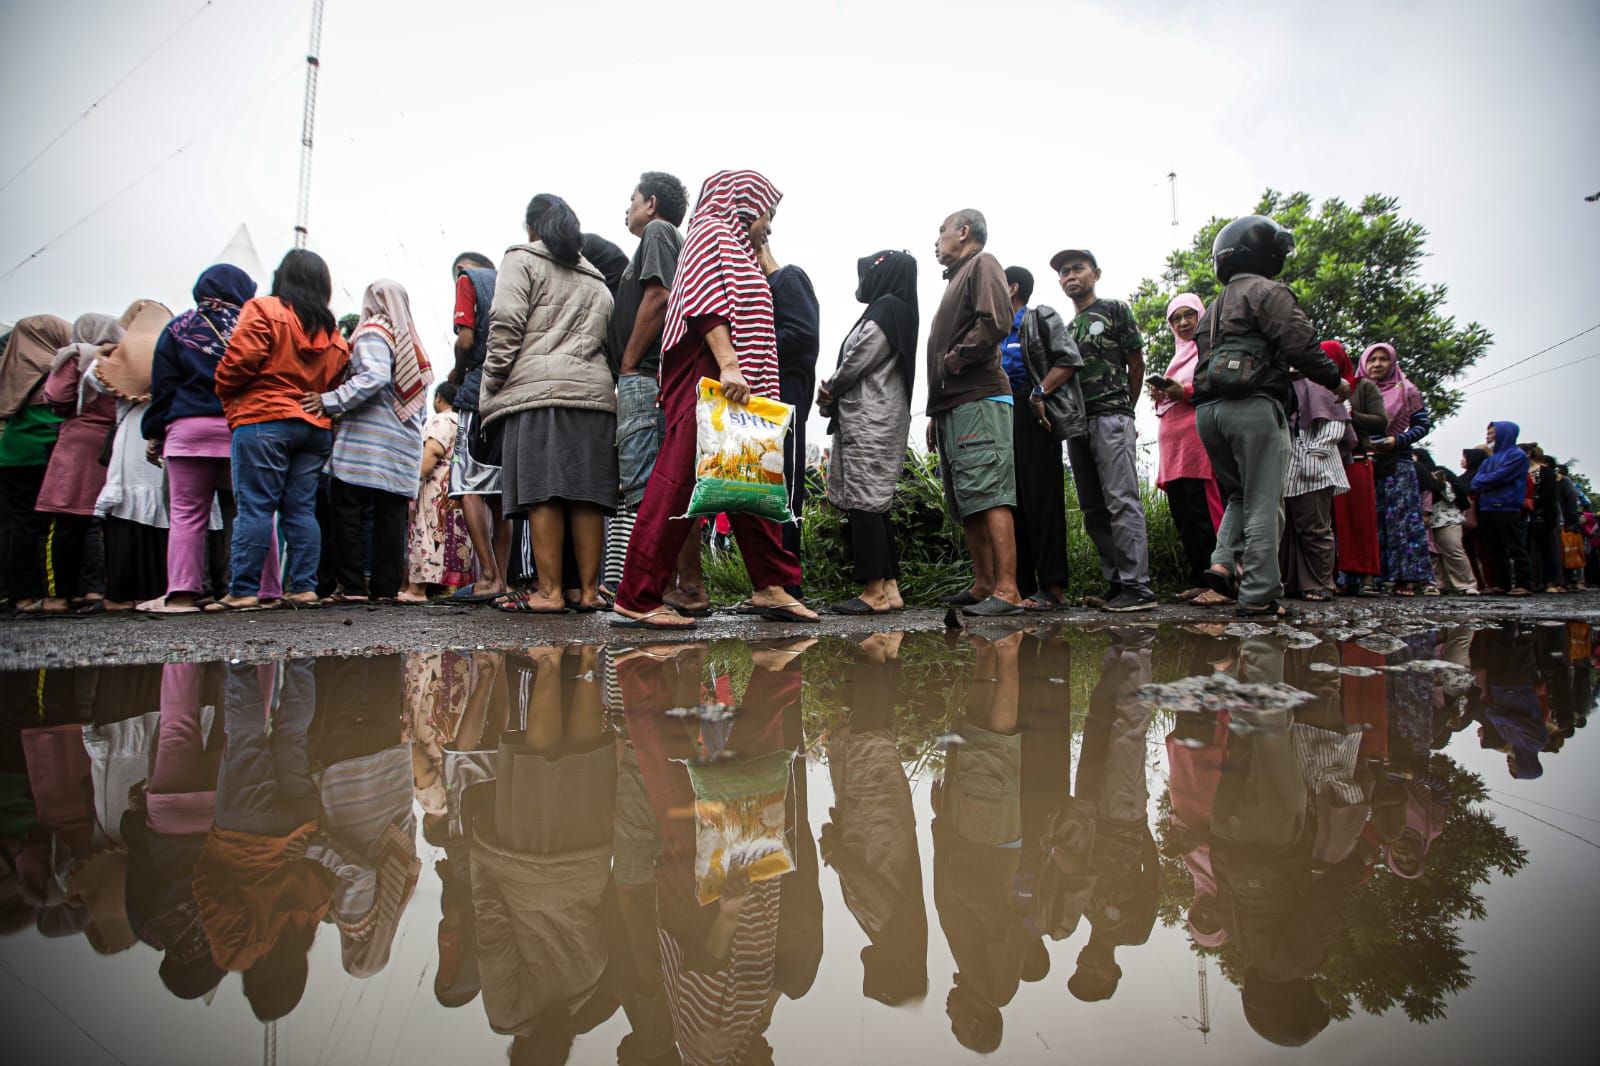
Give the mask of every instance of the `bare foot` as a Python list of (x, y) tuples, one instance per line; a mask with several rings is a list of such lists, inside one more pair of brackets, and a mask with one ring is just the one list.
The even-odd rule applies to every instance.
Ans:
[(651, 625), (657, 628), (674, 628), (691, 629), (695, 627), (695, 620), (678, 614), (669, 607), (664, 610), (660, 608), (636, 611), (614, 603), (612, 611), (623, 618), (638, 621), (648, 618)]
[(773, 586), (755, 591), (751, 598), (751, 602), (758, 607), (771, 608), (780, 608), (797, 617), (809, 620), (816, 620), (818, 615), (796, 599), (780, 586)]
[(697, 587), (680, 586), (667, 592), (663, 597), (664, 604), (677, 610), (704, 611), (711, 607), (709, 595), (703, 586)]

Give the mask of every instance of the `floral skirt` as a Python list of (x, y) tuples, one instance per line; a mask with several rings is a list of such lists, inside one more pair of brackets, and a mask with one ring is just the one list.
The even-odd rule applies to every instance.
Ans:
[(1381, 478), (1377, 484), (1378, 526), (1382, 578), (1385, 582), (1432, 583), (1434, 579), (1427, 532), (1424, 522), (1419, 487), (1414, 462), (1403, 461), (1387, 476)]

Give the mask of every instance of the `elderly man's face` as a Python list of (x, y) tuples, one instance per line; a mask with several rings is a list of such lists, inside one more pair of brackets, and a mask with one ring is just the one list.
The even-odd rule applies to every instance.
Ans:
[(970, 227), (956, 224), (955, 218), (952, 216), (945, 219), (939, 228), (935, 251), (938, 262), (943, 266), (949, 266), (958, 261), (970, 234)]
[(1064, 294), (1070, 298), (1075, 299), (1081, 295), (1092, 291), (1100, 278), (1100, 271), (1083, 258), (1071, 258), (1062, 263), (1059, 273), (1059, 281)]

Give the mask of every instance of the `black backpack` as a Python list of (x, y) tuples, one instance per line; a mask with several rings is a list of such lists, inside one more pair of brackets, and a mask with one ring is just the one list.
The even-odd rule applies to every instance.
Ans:
[(1195, 391), (1205, 396), (1224, 399), (1243, 399), (1258, 393), (1269, 392), (1282, 373), (1274, 346), (1264, 337), (1258, 334), (1224, 336), (1219, 343), (1217, 336), (1217, 326), (1228, 290), (1226, 286), (1211, 310), (1209, 329), (1211, 344), (1206, 363), (1196, 371)]

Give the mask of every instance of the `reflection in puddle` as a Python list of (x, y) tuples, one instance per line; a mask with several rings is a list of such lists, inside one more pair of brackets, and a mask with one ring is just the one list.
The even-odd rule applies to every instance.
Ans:
[[(1490, 1013), (1459, 1009), (1484, 966), (1527, 975), (1584, 965), (1587, 938), (1482, 941), (1486, 890), (1528, 867), (1497, 899), (1539, 892), (1539, 868), (1502, 820), (1523, 815), (1559, 832), (1541, 862), (1593, 870), (1592, 817), (1564, 808), (1595, 774), (1564, 750), (1593, 705), (1594, 634), (1583, 624), (1299, 633), (1286, 627), (1042, 628), (994, 639), (957, 632), (886, 632), (855, 640), (482, 650), (339, 660), (161, 665), (5, 674), (3, 684), (2, 943), (9, 1017), (30, 1056), (88, 1040), (121, 1061), (246, 1061), (293, 1038), (293, 1061), (438, 1060), (508, 1047), (512, 1060), (728, 1064), (910, 1057), (937, 1062), (1000, 1050), (1045, 1061), (1065, 1047), (1093, 1062), (1125, 1058), (1131, 1032), (1153, 1058), (1207, 1040), (1253, 1055), (1313, 1041), (1332, 1024), (1387, 1047), (1418, 1023), (1437, 1022), (1469, 1052), (1495, 1033)], [(134, 1011), (116, 1026), (98, 1005), (108, 995)]]

